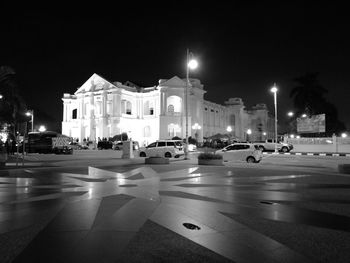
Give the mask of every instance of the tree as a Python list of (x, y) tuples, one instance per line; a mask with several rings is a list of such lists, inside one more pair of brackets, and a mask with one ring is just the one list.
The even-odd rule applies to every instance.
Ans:
[(290, 123), (296, 125), (296, 118), (305, 112), (309, 116), (319, 114), (326, 114), (326, 135), (330, 137), (333, 133), (337, 134), (345, 130), (345, 126), (342, 122), (338, 120), (338, 115), (336, 107), (323, 96), (329, 91), (320, 85), (317, 79), (319, 73), (307, 73), (300, 77), (295, 78), (294, 80), (297, 84), (297, 86), (291, 90), (290, 96), (293, 100), (295, 109), (295, 116)]
[(303, 113), (310, 115), (321, 113), (323, 109), (323, 105), (326, 101), (324, 95), (329, 91), (320, 85), (317, 79), (319, 73), (307, 73), (300, 77), (295, 78), (294, 81), (297, 82), (297, 86), (292, 89), (290, 95), (293, 100), (296, 111), (297, 116)]
[(24, 121), (25, 119), (23, 112), (25, 111), (26, 106), (24, 101), (19, 94), (17, 87), (17, 83), (15, 79), (15, 71), (11, 67), (7, 66), (0, 66), (0, 93), (2, 96), (0, 103), (0, 124), (7, 124), (13, 126), (19, 121)]

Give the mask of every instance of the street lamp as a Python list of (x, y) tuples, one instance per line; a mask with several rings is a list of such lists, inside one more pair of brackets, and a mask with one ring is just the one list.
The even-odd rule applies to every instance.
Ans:
[(275, 153), (277, 153), (277, 90), (278, 90), (276, 86), (276, 84), (274, 84), (274, 85), (271, 89), (270, 91), (274, 93), (274, 99), (275, 115)]
[(294, 116), (294, 112), (291, 112), (291, 111), (286, 114), (290, 117)]
[(198, 130), (202, 129), (201, 128), (201, 127), (198, 123), (194, 123), (196, 124), (192, 125), (192, 129), (196, 130), (195, 131), (195, 135), (197, 146), (198, 144)]
[(227, 126), (226, 131), (228, 132), (229, 136), (229, 141), (230, 139), (229, 143), (231, 143), (232, 139), (231, 136), (232, 138), (232, 133), (231, 135), (232, 130), (231, 126)]
[(46, 127), (44, 125), (40, 125), (39, 130), (39, 132), (43, 132), (46, 131)]
[(247, 133), (246, 131), (247, 135), (247, 142), (251, 141), (250, 140), (250, 135), (252, 134), (252, 130), (251, 129), (247, 129)]
[(26, 116), (31, 116), (31, 132), (34, 132), (34, 110), (29, 110), (26, 112)]
[(185, 101), (185, 133), (186, 141), (185, 154), (185, 158), (183, 159), (187, 160), (188, 158), (188, 98), (189, 80), (189, 70), (197, 68), (198, 64), (198, 62), (194, 59), (193, 58), (193, 54), (189, 52), (189, 49), (187, 49), (186, 69), (186, 74)]

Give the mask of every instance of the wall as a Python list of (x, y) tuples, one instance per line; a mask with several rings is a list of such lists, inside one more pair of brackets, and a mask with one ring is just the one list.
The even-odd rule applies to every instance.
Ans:
[(350, 153), (350, 138), (344, 138), (333, 136), (334, 137), (310, 138), (302, 138), (296, 139), (288, 138), (285, 140), (289, 143), (293, 144), (293, 148), (292, 152), (313, 152), (336, 153)]

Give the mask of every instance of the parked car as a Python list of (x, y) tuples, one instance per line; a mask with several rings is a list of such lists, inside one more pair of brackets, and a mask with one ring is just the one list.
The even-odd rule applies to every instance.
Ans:
[[(113, 142), (113, 144), (112, 149), (115, 150), (123, 150), (123, 141), (117, 141)], [(133, 150), (138, 150), (139, 148), (139, 143), (137, 141), (133, 141)]]
[(77, 142), (70, 142), (69, 144), (72, 149), (74, 150), (78, 150), (89, 149), (89, 147), (85, 145), (82, 145)]
[(112, 149), (113, 143), (112, 141), (99, 141), (97, 145), (98, 150), (107, 149)]
[[(195, 144), (189, 143), (188, 146), (188, 151), (191, 152), (197, 151), (197, 146)], [(186, 146), (186, 143), (184, 141), (180, 140), (175, 140), (179, 142), (183, 145), (184, 150)]]
[(226, 161), (245, 161), (249, 163), (258, 163), (262, 160), (262, 156), (263, 156), (262, 152), (258, 147), (251, 143), (235, 143), (225, 147), (222, 149), (215, 151), (216, 154), (220, 154), (223, 156), (223, 160)]
[(193, 152), (197, 150), (197, 146), (194, 144), (189, 144), (188, 147), (188, 151)]
[(258, 146), (261, 151), (273, 151), (275, 150), (275, 146), (277, 146), (277, 151), (284, 152), (289, 152), (293, 149), (293, 145), (289, 143), (277, 142), (276, 144), (275, 141), (271, 139), (269, 139), (265, 141), (256, 142), (252, 143), (257, 146)]
[(184, 155), (184, 148), (182, 142), (177, 140), (159, 140), (157, 141), (152, 143), (145, 147), (140, 148), (140, 151), (139, 156), (142, 157), (155, 157), (157, 156), (169, 158), (173, 157), (177, 158), (183, 155)]

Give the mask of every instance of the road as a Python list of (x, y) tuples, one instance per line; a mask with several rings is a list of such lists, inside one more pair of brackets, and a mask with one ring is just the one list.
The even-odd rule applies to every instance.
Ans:
[(228, 162), (223, 166), (197, 166), (195, 157), (198, 153), (191, 153), (191, 160), (174, 159), (167, 165), (144, 165), (142, 157), (131, 160), (120, 159), (120, 152), (110, 151), (77, 151), (72, 155), (26, 155), (24, 167), (11, 166), (0, 172), (0, 262), (347, 262), (350, 255), (350, 176), (337, 171), (336, 166), (341, 163), (350, 163), (350, 158), (340, 157), (265, 155), (259, 164)]

